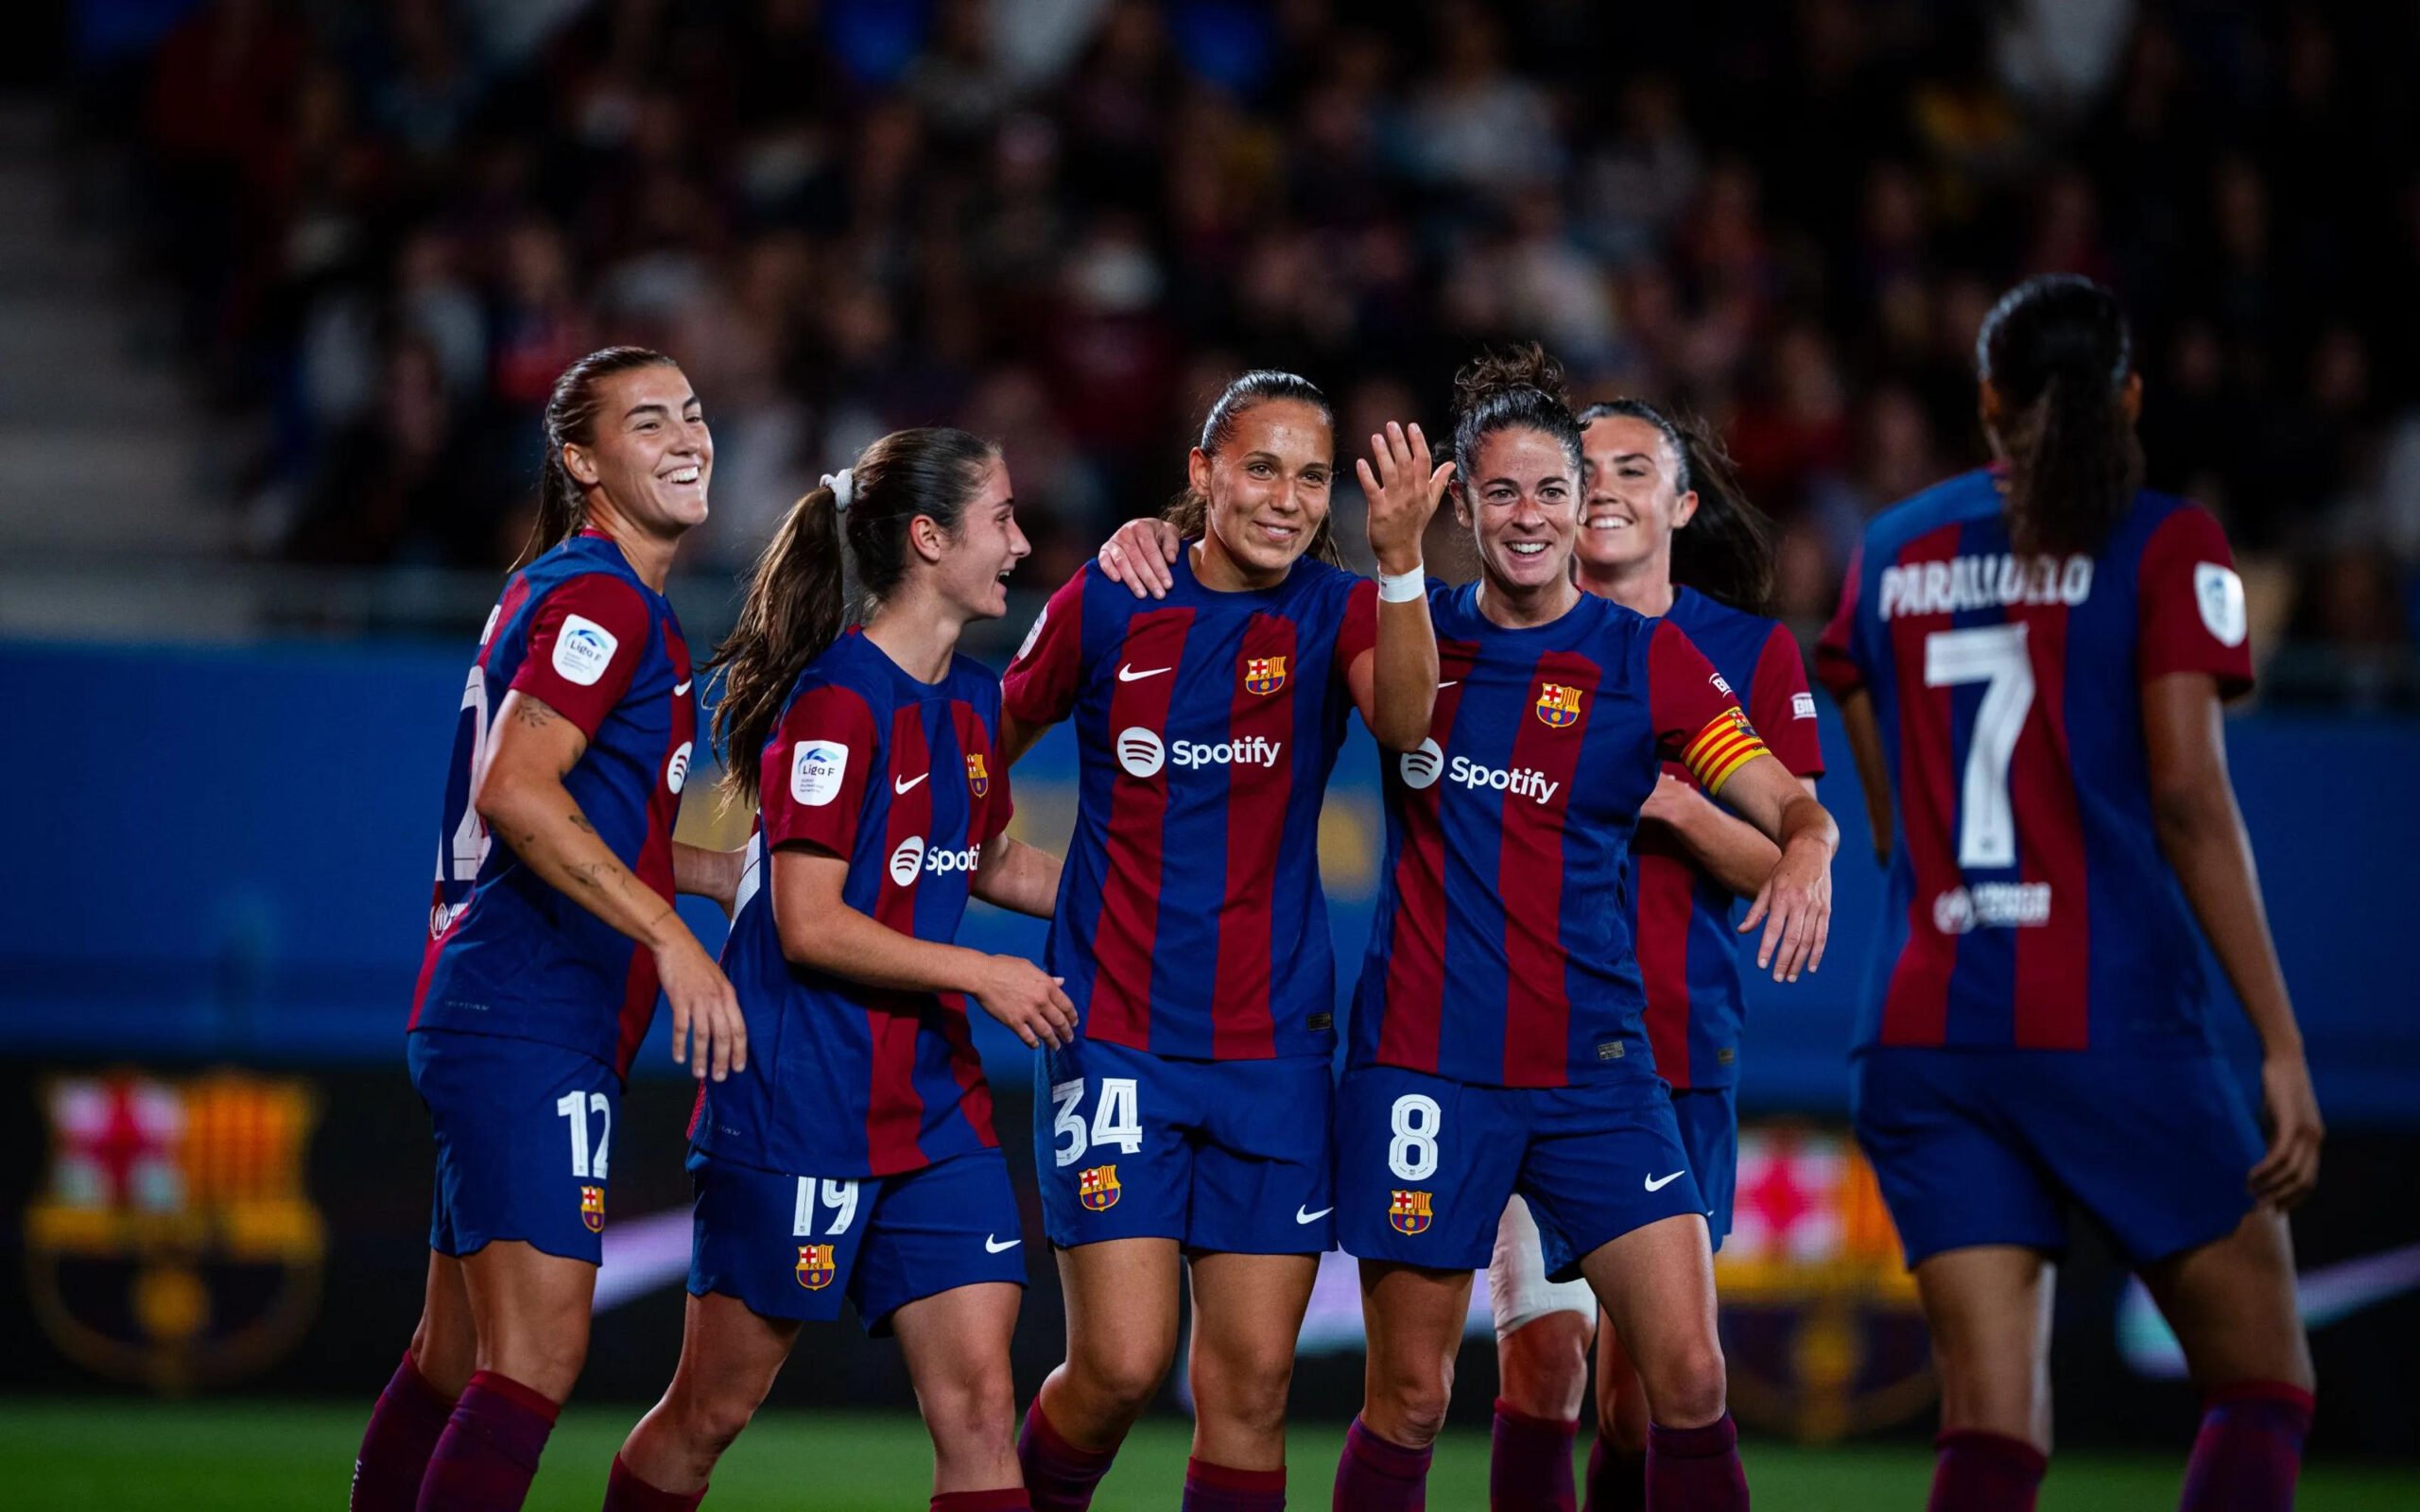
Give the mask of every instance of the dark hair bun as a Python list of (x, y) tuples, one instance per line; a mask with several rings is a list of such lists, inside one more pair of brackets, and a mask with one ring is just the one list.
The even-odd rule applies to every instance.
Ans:
[(1570, 408), (1564, 368), (1539, 344), (1534, 342), (1501, 352), (1486, 352), (1465, 365), (1454, 378), (1457, 412), (1474, 412), (1492, 401), (1525, 390), (1534, 391), (1566, 409)]

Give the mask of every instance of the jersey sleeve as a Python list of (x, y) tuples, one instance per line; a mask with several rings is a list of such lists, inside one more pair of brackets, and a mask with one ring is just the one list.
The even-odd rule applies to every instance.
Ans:
[(1817, 676), (1835, 698), (1843, 698), (1865, 686), (1867, 673), (1857, 654), (1856, 620), (1861, 594), (1863, 546), (1861, 542), (1851, 557), (1836, 611), (1820, 638), (1815, 655)]
[(2175, 510), (2155, 527), (2137, 566), (2139, 615), (2137, 658), (2143, 681), (2172, 672), (2203, 672), (2215, 676), (2222, 697), (2231, 698), (2250, 690), (2254, 682), (2245, 594), (2222, 529), (2211, 513), (2188, 504)]
[(1753, 674), (1747, 711), (1752, 725), (1776, 758), (1795, 776), (1818, 779), (1824, 770), (1815, 707), (1798, 644), (1786, 626), (1775, 624), (1767, 638)]
[(1048, 599), (1010, 665), (1002, 682), (1004, 710), (1028, 727), (1042, 728), (1058, 723), (1071, 713), (1080, 683), (1082, 653), (1081, 606), (1090, 568), (1089, 562)]
[(1648, 707), (1661, 756), (1680, 760), (1709, 797), (1718, 794), (1733, 774), (1767, 749), (1723, 679), (1678, 626), (1665, 619), (1654, 624), (1647, 658)]
[(1337, 676), (1341, 679), (1361, 655), (1374, 649), (1378, 586), (1374, 579), (1359, 578), (1350, 588), (1336, 644), (1334, 663)]
[(543, 703), (578, 726), (590, 739), (628, 691), (641, 661), (647, 656), (652, 625), (648, 610), (635, 587), (609, 572), (590, 572), (572, 577), (548, 593), (529, 617), (526, 654), (510, 687)]
[(869, 787), (885, 774), (888, 757), (867, 699), (850, 688), (821, 683), (798, 695), (761, 758), (759, 796), (766, 849), (795, 843), (810, 843), (844, 859), (851, 858)]

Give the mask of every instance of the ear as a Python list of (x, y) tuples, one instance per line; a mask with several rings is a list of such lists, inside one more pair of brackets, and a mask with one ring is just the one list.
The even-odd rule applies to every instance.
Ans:
[(1670, 528), (1676, 530), (1685, 527), (1693, 518), (1701, 499), (1695, 490), (1679, 494), (1674, 503)]
[(1447, 491), (1453, 502), (1455, 519), (1458, 525), (1466, 530), (1475, 528), (1473, 512), (1465, 489), (1458, 478), (1449, 482)]
[(600, 482), (601, 474), (595, 458), (587, 450), (576, 443), (566, 442), (562, 449), (562, 463), (575, 482), (584, 487), (595, 486)]
[(1187, 461), (1188, 486), (1205, 500), (1210, 497), (1210, 484), (1212, 470), (1212, 459), (1198, 447), (1190, 450)]
[(919, 514), (912, 518), (908, 526), (908, 541), (915, 554), (928, 564), (938, 563), (947, 553), (950, 543), (949, 534), (930, 516)]
[(2121, 389), (2120, 405), (2125, 420), (2130, 427), (2139, 421), (2142, 399), (2142, 379), (2139, 370), (2130, 372)]

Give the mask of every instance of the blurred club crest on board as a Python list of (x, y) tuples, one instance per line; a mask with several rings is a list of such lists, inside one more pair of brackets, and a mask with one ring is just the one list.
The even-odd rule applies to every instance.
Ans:
[(305, 1156), (318, 1111), (316, 1093), (305, 1081), (226, 1070), (181, 1079), (115, 1071), (51, 1079), (39, 1093), (50, 1132), (50, 1167), (24, 1219), (28, 1298), (39, 1324), (64, 1355), (96, 1375), (169, 1393), (238, 1381), (271, 1365), (296, 1343), (319, 1313), (326, 1246), (325, 1222), (304, 1187)]
[(1936, 1396), (1929, 1343), (1913, 1285), (1872, 1170), (1851, 1139), (1782, 1122), (1741, 1128), (1732, 1231), (1715, 1256), (1723, 1348), (1729, 1364), (1731, 1404), (1742, 1421), (1807, 1441), (1828, 1441), (1910, 1419), (1927, 1408)]

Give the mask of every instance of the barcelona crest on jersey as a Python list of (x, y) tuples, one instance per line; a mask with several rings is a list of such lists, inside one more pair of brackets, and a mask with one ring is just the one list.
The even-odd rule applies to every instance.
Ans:
[(820, 1290), (831, 1283), (837, 1273), (834, 1246), (830, 1244), (799, 1245), (795, 1273), (802, 1287), (810, 1290)]
[(989, 782), (985, 756), (981, 753), (971, 753), (966, 756), (967, 778), (971, 793), (977, 799), (985, 797), (988, 791)]
[(1115, 1206), (1123, 1193), (1115, 1175), (1115, 1165), (1110, 1164), (1087, 1169), (1080, 1173), (1080, 1203), (1087, 1210), (1100, 1211)]
[(1582, 692), (1579, 688), (1549, 682), (1543, 682), (1534, 707), (1538, 718), (1549, 727), (1565, 728), (1577, 722), (1582, 713)]
[(1409, 1235), (1417, 1234), (1430, 1227), (1433, 1218), (1431, 1192), (1397, 1189), (1392, 1191), (1390, 1224), (1399, 1231)]
[(1284, 686), (1287, 676), (1287, 658), (1282, 656), (1246, 658), (1244, 664), (1244, 688), (1254, 695), (1265, 696), (1278, 691)]
[(604, 1189), (596, 1185), (583, 1185), (580, 1189), (580, 1203), (582, 1222), (593, 1232), (600, 1232), (604, 1225)]

